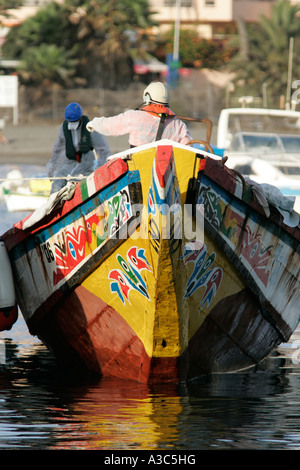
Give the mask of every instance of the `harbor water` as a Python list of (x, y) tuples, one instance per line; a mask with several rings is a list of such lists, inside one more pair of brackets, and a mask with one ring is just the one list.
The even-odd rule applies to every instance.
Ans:
[[(179, 452), (191, 457), (196, 452), (208, 450), (300, 450), (300, 328), (296, 330), (288, 343), (280, 345), (271, 355), (255, 368), (235, 373), (210, 375), (188, 384), (158, 386), (154, 388), (124, 380), (94, 378), (87, 381), (75, 376), (70, 377), (59, 368), (51, 354), (37, 338), (30, 335), (20, 313), (18, 320), (11, 330), (0, 333), (0, 450), (103, 450), (111, 459), (137, 451), (165, 452), (169, 455)], [(0, 230), (1, 234), (29, 213), (8, 213), (4, 201), (0, 200)], [(0, 177), (3, 178), (10, 167), (3, 164), (0, 168)], [(27, 166), (24, 173), (35, 174), (38, 168)], [(187, 464), (194, 464), (191, 459)]]

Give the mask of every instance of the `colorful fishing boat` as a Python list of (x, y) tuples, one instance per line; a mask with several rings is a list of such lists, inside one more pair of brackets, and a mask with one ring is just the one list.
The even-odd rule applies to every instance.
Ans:
[(46, 204), (2, 235), (12, 268), (17, 302), (31, 333), (38, 336), (64, 366), (71, 369), (80, 367), (104, 376), (111, 376), (143, 382), (176, 382), (189, 380), (208, 373), (234, 371), (255, 365), (281, 343), (287, 341), (299, 323), (300, 288), (299, 283), (300, 262), (298, 215), (292, 212), (283, 220), (284, 211), (268, 201), (268, 208), (255, 193), (255, 188), (240, 175), (226, 167), (225, 160), (208, 152), (165, 139), (112, 156), (108, 163), (76, 185), (67, 187), (67, 195), (58, 193)]

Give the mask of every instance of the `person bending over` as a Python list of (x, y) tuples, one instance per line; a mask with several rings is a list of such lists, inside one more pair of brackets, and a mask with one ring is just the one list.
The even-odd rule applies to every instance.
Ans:
[[(86, 126), (89, 121), (88, 117), (84, 115), (82, 108), (79, 103), (73, 102), (68, 104), (65, 110), (65, 120), (60, 126), (57, 138), (53, 148), (51, 157), (47, 165), (49, 178), (56, 177), (60, 178), (53, 181), (51, 189), (51, 194), (60, 190), (68, 181), (63, 177), (70, 176), (82, 175), (87, 176), (105, 163), (107, 158), (110, 154), (110, 149), (107, 141), (105, 137), (97, 132), (90, 134), (87, 130)], [(97, 157), (95, 162), (95, 152)]]

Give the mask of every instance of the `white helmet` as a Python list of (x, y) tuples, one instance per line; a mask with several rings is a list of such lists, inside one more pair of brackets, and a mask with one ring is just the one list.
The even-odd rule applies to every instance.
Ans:
[(152, 102), (167, 105), (168, 107), (169, 101), (169, 94), (168, 89), (163, 83), (159, 82), (151, 82), (144, 91), (143, 96), (143, 101), (146, 103)]

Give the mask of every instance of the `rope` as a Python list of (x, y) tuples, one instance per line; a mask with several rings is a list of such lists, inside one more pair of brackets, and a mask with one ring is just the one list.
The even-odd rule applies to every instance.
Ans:
[(36, 181), (43, 180), (51, 181), (54, 180), (66, 180), (83, 179), (87, 177), (83, 175), (72, 176), (70, 175), (66, 175), (68, 176), (56, 177), (24, 177), (22, 176), (14, 178), (0, 178), (0, 181), (17, 181), (21, 180), (23, 181), (27, 181), (38, 180)]

